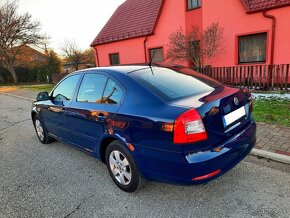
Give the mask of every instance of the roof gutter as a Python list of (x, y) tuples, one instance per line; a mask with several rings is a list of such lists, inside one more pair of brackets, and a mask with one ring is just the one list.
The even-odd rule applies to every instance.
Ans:
[(276, 17), (272, 15), (267, 14), (268, 11), (266, 10), (262, 12), (264, 17), (272, 20), (272, 30), (271, 47), (270, 64), (270, 70), (269, 83), (271, 83), (273, 87), (273, 65), (274, 61), (275, 45), (276, 28)]

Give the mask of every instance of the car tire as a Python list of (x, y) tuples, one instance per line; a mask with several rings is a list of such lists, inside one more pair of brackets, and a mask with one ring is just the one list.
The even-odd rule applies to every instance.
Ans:
[(45, 127), (39, 117), (36, 115), (33, 120), (36, 133), (38, 138), (41, 143), (46, 144), (50, 143), (51, 142), (55, 140), (52, 137), (48, 136), (47, 131)]
[(117, 141), (112, 141), (108, 146), (106, 150), (106, 164), (110, 175), (115, 184), (122, 190), (129, 193), (134, 192), (140, 189), (144, 183), (144, 179), (141, 174), (132, 155), (129, 151), (123, 144)]

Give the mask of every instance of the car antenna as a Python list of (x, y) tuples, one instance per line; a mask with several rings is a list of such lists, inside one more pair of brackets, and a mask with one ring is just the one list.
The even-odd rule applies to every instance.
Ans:
[(153, 54), (150, 58), (150, 60), (148, 64), (151, 70), (152, 74), (153, 75), (154, 75), (152, 67), (152, 63), (157, 49), (155, 47)]

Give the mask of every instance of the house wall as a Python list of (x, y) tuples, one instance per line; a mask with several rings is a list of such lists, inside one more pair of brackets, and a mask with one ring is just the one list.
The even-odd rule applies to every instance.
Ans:
[[(146, 52), (147, 60), (145, 61), (144, 41), (147, 37), (142, 37), (115, 42), (96, 46), (98, 54), (95, 56), (98, 57), (97, 65), (99, 61), (99, 66), (110, 66), (109, 54), (115, 53), (119, 53), (120, 60), (120, 64), (140, 63), (144, 63), (149, 61), (149, 49), (154, 48), (163, 47), (164, 57), (166, 59), (166, 54), (168, 49), (169, 39), (169, 35), (173, 32), (181, 28), (185, 31), (185, 3), (180, 5), (180, 1), (172, 0), (165, 0), (164, 3), (163, 8), (158, 21), (156, 25), (154, 35), (148, 36), (146, 42)], [(187, 66), (187, 63), (179, 63), (182, 64)], [(170, 60), (164, 60), (166, 62), (170, 62)]]
[(141, 37), (133, 39), (120, 41), (119, 41), (101, 45), (100, 45), (94, 47), (97, 48), (98, 56), (97, 54), (98, 60), (98, 62), (96, 59), (96, 66), (110, 66), (110, 63), (109, 54), (118, 53), (119, 53), (120, 63), (121, 64), (143, 63), (145, 62), (144, 48), (144, 43), (145, 37)]
[[(225, 43), (224, 44), (225, 47), (224, 52), (211, 61), (209, 60), (204, 60), (204, 65), (208, 64), (214, 66), (233, 66), (238, 64), (238, 35), (245, 35), (253, 33), (266, 32), (268, 33), (267, 45), (266, 64), (270, 63), (272, 28), (272, 23), (271, 19), (268, 19), (263, 16), (262, 12), (251, 14), (247, 14), (245, 9), (239, 0), (223, 0), (222, 5), (220, 1), (212, 0), (203, 1), (202, 9), (203, 11), (202, 15), (203, 21), (203, 29), (205, 29), (214, 22), (219, 22), (220, 26), (224, 28)], [(274, 64), (281, 64), (290, 63), (290, 58), (289, 54), (290, 48), (290, 34), (289, 21), (290, 7), (285, 7), (271, 10), (270, 9), (269, 14), (276, 16), (277, 20), (275, 48)]]
[[(106, 66), (110, 65), (109, 54), (116, 53), (120, 53), (120, 64), (141, 63), (148, 62), (149, 56), (149, 49), (163, 46), (164, 56), (165, 60), (168, 49), (169, 41), (169, 35), (180, 28), (187, 32), (191, 30), (192, 26), (198, 26), (202, 31), (214, 22), (218, 22), (224, 30), (224, 50), (216, 57), (210, 60), (203, 59), (203, 65), (211, 65), (215, 67), (224, 66), (233, 66), (238, 65), (238, 36), (263, 32), (267, 32), (268, 37), (267, 42), (266, 64), (270, 64), (272, 29), (272, 21), (264, 17), (262, 13), (247, 14), (240, 0), (225, 0), (221, 1), (211, 0), (202, 0), (202, 8), (187, 11), (186, 0), (165, 0), (163, 8), (156, 26), (154, 35), (148, 36), (146, 42), (146, 52), (147, 60), (145, 60), (144, 41), (147, 37), (143, 37), (115, 42), (96, 46), (98, 53), (99, 66)], [(283, 64), (290, 63), (290, 34), (289, 21), (290, 7), (286, 7), (270, 10), (269, 14), (276, 16), (277, 21), (275, 47), (274, 64)], [(189, 66), (189, 62), (179, 62), (185, 66)], [(171, 62), (168, 59), (164, 62)]]
[[(165, 58), (168, 50), (169, 42), (169, 38), (170, 34), (180, 29), (181, 28), (184, 32), (185, 30), (185, 1), (184, 4), (180, 4), (180, 1), (172, 0), (165, 0), (164, 3), (162, 11), (159, 19), (155, 29), (154, 35), (148, 37), (147, 44), (146, 42), (147, 51), (147, 55), (149, 58), (149, 49), (160, 47), (163, 47), (163, 50), (165, 62), (170, 63), (171, 61)], [(183, 63), (181, 62), (177, 64), (182, 64), (187, 66), (187, 63)]]
[[(203, 28), (203, 19), (202, 21), (203, 13), (203, 1), (202, 3), (202, 7), (197, 9), (187, 10), (186, 11), (187, 6), (185, 5), (185, 17), (186, 31), (189, 32), (191, 31), (193, 26), (199, 28), (199, 30), (202, 30)], [(185, 4), (186, 4), (187, 1), (185, 1)]]

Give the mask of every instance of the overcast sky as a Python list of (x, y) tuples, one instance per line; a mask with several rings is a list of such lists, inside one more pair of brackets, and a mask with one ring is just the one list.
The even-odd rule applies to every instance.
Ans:
[(75, 40), (81, 49), (87, 49), (100, 30), (119, 5), (126, 0), (18, 0), (18, 2), (20, 12), (29, 12), (33, 18), (39, 20), (42, 25), (42, 32), (47, 34), (50, 38), (50, 47), (54, 49), (59, 53), (61, 45), (65, 39)]

